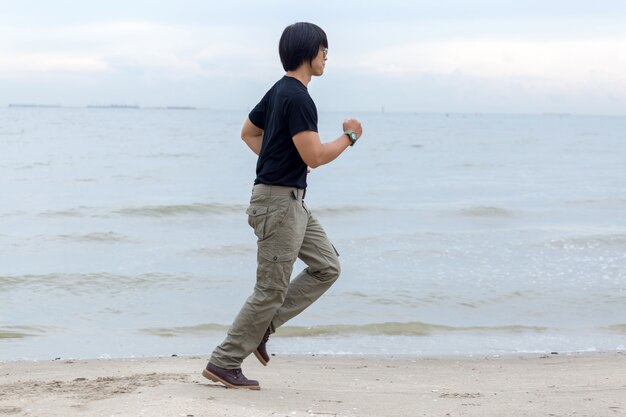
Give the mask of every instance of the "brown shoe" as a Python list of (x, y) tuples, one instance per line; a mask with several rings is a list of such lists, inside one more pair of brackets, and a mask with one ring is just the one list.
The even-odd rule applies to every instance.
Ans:
[(266, 344), (269, 338), (270, 333), (270, 329), (268, 328), (261, 342), (254, 352), (256, 358), (260, 361), (262, 365), (266, 366), (270, 359), (266, 349)]
[(203, 370), (202, 375), (206, 378), (214, 382), (219, 382), (223, 384), (228, 388), (242, 388), (254, 390), (261, 390), (258, 381), (252, 380), (248, 380), (243, 374), (241, 368), (233, 369), (226, 369), (218, 367), (208, 362), (207, 368)]

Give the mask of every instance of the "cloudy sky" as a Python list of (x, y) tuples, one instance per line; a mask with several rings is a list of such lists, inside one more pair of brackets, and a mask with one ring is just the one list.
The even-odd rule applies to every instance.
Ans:
[(310, 91), (320, 110), (365, 111), (385, 111), (626, 114), (626, 0), (529, 0), (321, 0), (314, 2), (275, 0), (113, 0), (101, 1), (71, 0), (0, 0), (0, 107), (12, 103), (32, 103), (80, 106), (95, 104), (137, 104), (143, 106), (185, 105), (221, 109), (246, 109), (252, 107), (269, 86), (283, 74), (276, 49), (283, 27), (297, 21), (312, 21), (325, 29), (329, 39), (329, 56), (325, 76), (310, 83)]

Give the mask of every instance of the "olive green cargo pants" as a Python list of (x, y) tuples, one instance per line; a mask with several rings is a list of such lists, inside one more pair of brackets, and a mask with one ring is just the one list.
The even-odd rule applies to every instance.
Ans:
[[(244, 359), (257, 348), (267, 329), (272, 333), (280, 326), (300, 313), (315, 301), (336, 281), (340, 273), (340, 266), (337, 253), (317, 219), (311, 215), (303, 200), (304, 190), (279, 186), (260, 185), (255, 185), (249, 208), (247, 210), (249, 223), (258, 238), (257, 267), (257, 278), (253, 294), (248, 298), (231, 326), (225, 339), (213, 352), (210, 362), (217, 366), (227, 369), (239, 368)], [(300, 274), (290, 281), (291, 274), (296, 258), (300, 258), (307, 266)]]

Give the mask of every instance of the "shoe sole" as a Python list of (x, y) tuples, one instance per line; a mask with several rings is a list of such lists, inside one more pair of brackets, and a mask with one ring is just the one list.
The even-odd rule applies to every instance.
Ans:
[(240, 389), (260, 390), (260, 386), (258, 385), (246, 386), (240, 386), (231, 384), (221, 378), (215, 374), (212, 373), (206, 369), (204, 369), (202, 373), (203, 376), (208, 379), (214, 382), (217, 382), (221, 383), (227, 387), (227, 388)]
[(255, 356), (263, 366), (267, 366), (268, 361), (265, 360), (258, 350), (255, 350), (254, 353)]

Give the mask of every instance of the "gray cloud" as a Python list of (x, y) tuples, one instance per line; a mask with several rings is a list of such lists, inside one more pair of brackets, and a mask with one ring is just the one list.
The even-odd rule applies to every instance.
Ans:
[(626, 48), (625, 5), (610, 1), (591, 7), (584, 1), (529, 2), (505, 4), (495, 1), (459, 2), (350, 1), (317, 3), (315, 7), (298, 7), (285, 1), (262, 2), (234, 0), (226, 4), (201, 1), (122, 2), (118, 0), (100, 4), (65, 0), (53, 3), (30, 1), (0, 5), (0, 36), (5, 40), (0, 47), (0, 102), (36, 102), (78, 105), (97, 103), (129, 103), (145, 105), (190, 105), (215, 108), (245, 109), (252, 106), (266, 88), (283, 74), (277, 55), (277, 40), (284, 25), (299, 20), (312, 20), (324, 27), (330, 37), (330, 52), (326, 75), (310, 84), (320, 108), (336, 110), (378, 110), (384, 105), (388, 110), (454, 112), (540, 112), (623, 113), (626, 103), (626, 58), (615, 52)]

